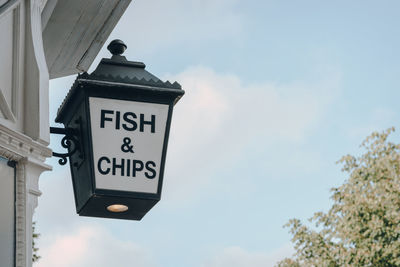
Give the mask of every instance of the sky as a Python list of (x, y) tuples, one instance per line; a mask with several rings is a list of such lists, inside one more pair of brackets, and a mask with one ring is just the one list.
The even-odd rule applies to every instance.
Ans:
[[(69, 166), (59, 166), (55, 157), (46, 162), (53, 166), (53, 171), (42, 174), (40, 181), (41, 197), (34, 217), (40, 237), (38, 245), (41, 258), (36, 267), (88, 266), (177, 267), (272, 267), (277, 261), (293, 254), (290, 233), (282, 226), (292, 218), (305, 220), (318, 211), (327, 211), (332, 203), (330, 189), (345, 182), (346, 177), (337, 161), (346, 154), (361, 155), (360, 143), (372, 132), (399, 126), (400, 116), (399, 96), (400, 52), (399, 1), (280, 1), (196, 0), (137, 0), (132, 2), (106, 42), (119, 38), (129, 46), (124, 55), (130, 60), (145, 62), (147, 70), (164, 80), (178, 81), (187, 93), (174, 107), (161, 201), (140, 221), (132, 221), (82, 217), (76, 214)], [(53, 126), (56, 112), (76, 76), (50, 80), (50, 119)], [(104, 46), (89, 70), (94, 70), (101, 58), (111, 56)], [(60, 152), (59, 139), (52, 137), (50, 147)], [(393, 138), (400, 140), (396, 133)]]

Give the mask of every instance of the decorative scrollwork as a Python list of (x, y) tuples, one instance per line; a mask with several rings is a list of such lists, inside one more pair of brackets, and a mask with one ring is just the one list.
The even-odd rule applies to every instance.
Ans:
[(76, 152), (77, 152), (79, 146), (79, 142), (75, 137), (75, 136), (74, 132), (70, 129), (60, 128), (54, 127), (50, 127), (50, 133), (57, 134), (61, 134), (66, 135), (62, 138), (61, 143), (62, 147), (68, 149), (69, 153), (61, 153), (53, 152), (52, 155), (60, 158), (58, 161), (60, 165), (65, 165), (67, 162), (67, 158), (71, 156)]

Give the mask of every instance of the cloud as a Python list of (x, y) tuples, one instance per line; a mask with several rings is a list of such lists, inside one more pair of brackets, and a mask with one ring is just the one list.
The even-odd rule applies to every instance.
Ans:
[(204, 267), (249, 267), (247, 266), (256, 267), (272, 267), (279, 261), (283, 259), (292, 255), (294, 251), (291, 245), (288, 244), (274, 251), (267, 252), (253, 251), (249, 251), (237, 246), (228, 247), (224, 249), (219, 253), (202, 265)]
[[(236, 172), (246, 160), (258, 157), (258, 153), (267, 153), (268, 163), (271, 169), (283, 169), (282, 164), (311, 161), (315, 165), (318, 154), (308, 153), (309, 159), (305, 158), (303, 153), (283, 153), (305, 142), (324, 119), (324, 114), (334, 102), (340, 86), (340, 77), (333, 75), (329, 72), (313, 81), (298, 81), (290, 83), (278, 83), (268, 82), (256, 84), (246, 84), (235, 74), (219, 73), (208, 67), (191, 67), (180, 73), (173, 75), (166, 75), (166, 79), (179, 81), (187, 93), (175, 107), (171, 130), (163, 192), (163, 201), (158, 204), (160, 214), (187, 205), (198, 199), (205, 202), (214, 192), (223, 187), (236, 197), (241, 193), (248, 194), (252, 187), (262, 187), (262, 181), (242, 176)], [(38, 231), (44, 234), (39, 241), (40, 254), (44, 256), (39, 263), (38, 267), (57, 266), (107, 266), (113, 264), (117, 266), (126, 266), (126, 262), (133, 262), (138, 266), (153, 266), (150, 252), (145, 248), (131, 242), (120, 241), (108, 231), (92, 223), (95, 219), (76, 216), (69, 170), (66, 166), (43, 175), (40, 180), (40, 188), (43, 192), (37, 211)], [(251, 252), (239, 247), (228, 247), (210, 260), (206, 266), (226, 266), (233, 261), (238, 265), (250, 262), (254, 266), (275, 261), (272, 254), (261, 252)], [(299, 173), (302, 168), (308, 168), (308, 162), (297, 165)], [(171, 234), (161, 227), (160, 232)], [(235, 175), (225, 175), (229, 170)], [(117, 258), (118, 264), (111, 260)], [(225, 193), (224, 198), (230, 197)], [(117, 231), (113, 234), (121, 234)]]
[(35, 216), (34, 220), (39, 220), (38, 228), (39, 232), (45, 231), (52, 231), (56, 229), (59, 231), (69, 231), (80, 218), (76, 215), (74, 200), (74, 196), (69, 166), (59, 167), (56, 159), (51, 161), (55, 169), (51, 172), (47, 172), (42, 174), (39, 181), (39, 187), (42, 192), (42, 196), (39, 199), (39, 204), (35, 212)]
[(155, 266), (150, 253), (145, 249), (131, 242), (118, 240), (109, 233), (103, 228), (98, 225), (85, 225), (72, 232), (66, 232), (53, 237), (46, 236), (40, 243), (40, 254), (42, 257), (36, 265), (38, 267), (51, 267), (55, 266), (60, 267), (68, 266), (81, 267), (94, 266), (98, 267), (121, 266), (127, 266), (148, 267)]
[[(258, 154), (263, 153), (263, 158), (268, 159), (260, 168), (268, 167), (269, 173), (278, 173), (280, 169), (287, 168), (281, 164), (292, 164), (296, 169), (308, 172), (318, 169), (319, 152), (295, 150), (291, 147), (301, 146), (324, 119), (324, 115), (335, 100), (340, 90), (340, 76), (333, 69), (328, 69), (324, 72), (318, 69), (317, 79), (283, 83), (269, 82), (254, 84), (245, 84), (239, 76), (225, 73), (218, 73), (207, 67), (198, 66), (188, 68), (180, 73), (172, 75), (165, 75), (165, 79), (180, 82), (186, 91), (185, 97), (175, 106), (171, 129), (163, 191), (163, 196), (171, 200), (172, 206), (183, 205), (182, 198), (192, 199), (201, 195), (204, 190), (217, 189), (227, 183), (228, 175), (214, 179), (219, 173), (239, 168), (243, 159), (256, 158)], [(250, 189), (255, 186), (254, 182), (237, 178), (237, 183)], [(54, 91), (53, 96), (59, 99), (59, 94)], [(53, 83), (60, 87), (61, 80)], [(234, 182), (235, 177), (231, 177), (230, 184)]]
[[(195, 191), (201, 191), (203, 187), (209, 185), (212, 174), (232, 168), (237, 168), (236, 164), (243, 158), (255, 157), (259, 152), (279, 155), (274, 150), (278, 145), (283, 149), (301, 144), (307, 139), (323, 120), (325, 112), (334, 101), (339, 91), (340, 77), (335, 75), (320, 76), (319, 80), (311, 82), (304, 81), (287, 84), (270, 83), (254, 84), (244, 84), (239, 77), (229, 74), (220, 74), (207, 67), (192, 67), (177, 75), (170, 75), (165, 78), (179, 81), (186, 91), (185, 95), (175, 107), (171, 130), (166, 173), (167, 177), (165, 191), (167, 196), (173, 198), (177, 196), (192, 196)], [(283, 160), (276, 156), (276, 163), (289, 162), (290, 158)], [(294, 153), (286, 157), (296, 157), (300, 153)], [(213, 186), (217, 186), (219, 182), (212, 180)], [(318, 155), (314, 153), (307, 153), (312, 157)], [(293, 158), (294, 163), (298, 160)]]

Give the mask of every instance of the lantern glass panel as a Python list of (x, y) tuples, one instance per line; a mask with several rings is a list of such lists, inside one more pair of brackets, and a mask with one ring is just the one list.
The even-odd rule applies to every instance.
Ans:
[(90, 97), (89, 99), (93, 155), (93, 168), (95, 171), (95, 183), (97, 189), (137, 192), (157, 194), (162, 156), (162, 151), (164, 146), (166, 126), (168, 115), (169, 105), (152, 103), (120, 100), (95, 97)]

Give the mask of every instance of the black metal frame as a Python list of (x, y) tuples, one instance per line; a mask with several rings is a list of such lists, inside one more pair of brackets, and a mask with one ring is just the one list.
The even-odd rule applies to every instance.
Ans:
[[(160, 200), (162, 189), (169, 135), (174, 103), (184, 94), (184, 90), (165, 88), (159, 88), (148, 86), (135, 85), (87, 79), (83, 77), (78, 77), (57, 116), (56, 122), (64, 123), (68, 136), (82, 141), (76, 145), (82, 149), (81, 153), (85, 155), (82, 166), (78, 165), (76, 151), (72, 151), (73, 147), (69, 148), (69, 153), (61, 155), (65, 157), (70, 157), (70, 165), (77, 213), (82, 216), (89, 216), (139, 220)], [(164, 136), (158, 185), (156, 193), (151, 193), (113, 190), (96, 188), (96, 180), (93, 168), (95, 165), (92, 153), (93, 149), (89, 100), (90, 97), (143, 102), (168, 105), (168, 112)], [(132, 214), (128, 212), (111, 214), (105, 210), (106, 206), (115, 203), (124, 204), (131, 207), (136, 207), (145, 213)], [(63, 134), (62, 130), (58, 130), (58, 134)], [(82, 174), (80, 177), (76, 176), (78, 172)], [(91, 177), (89, 180), (82, 175)], [(80, 120), (79, 124), (76, 122)]]
[(64, 136), (61, 141), (61, 146), (69, 151), (66, 153), (60, 153), (54, 152), (51, 154), (55, 157), (59, 157), (60, 158), (58, 162), (61, 165), (65, 165), (67, 162), (67, 157), (69, 157), (74, 154), (78, 151), (80, 150), (79, 140), (77, 139), (77, 135), (76, 131), (73, 130), (75, 129), (64, 128), (54, 127), (50, 127), (50, 133), (53, 134), (57, 134), (64, 135)]
[[(126, 49), (126, 45), (120, 40), (114, 40), (108, 48), (113, 55), (111, 59), (103, 59), (92, 74), (84, 73), (78, 76), (69, 92), (58, 110), (56, 122), (64, 124), (65, 129), (59, 128), (50, 129), (52, 133), (65, 135), (61, 142), (63, 147), (68, 149), (68, 153), (53, 153), (55, 157), (60, 157), (59, 164), (64, 165), (69, 157), (76, 208), (77, 213), (82, 216), (87, 216), (126, 219), (139, 220), (160, 200), (162, 188), (165, 164), (173, 107), (185, 93), (176, 81), (172, 85), (169, 81), (163, 82), (152, 74), (145, 70), (145, 65), (140, 62), (128, 61), (121, 53)], [(100, 144), (93, 144), (89, 101), (91, 97), (129, 101), (143, 102), (167, 105), (168, 111), (159, 170), (157, 191), (153, 193), (96, 188), (95, 164), (92, 146)], [(106, 210), (108, 206), (116, 203), (130, 207), (126, 212), (114, 213)]]

